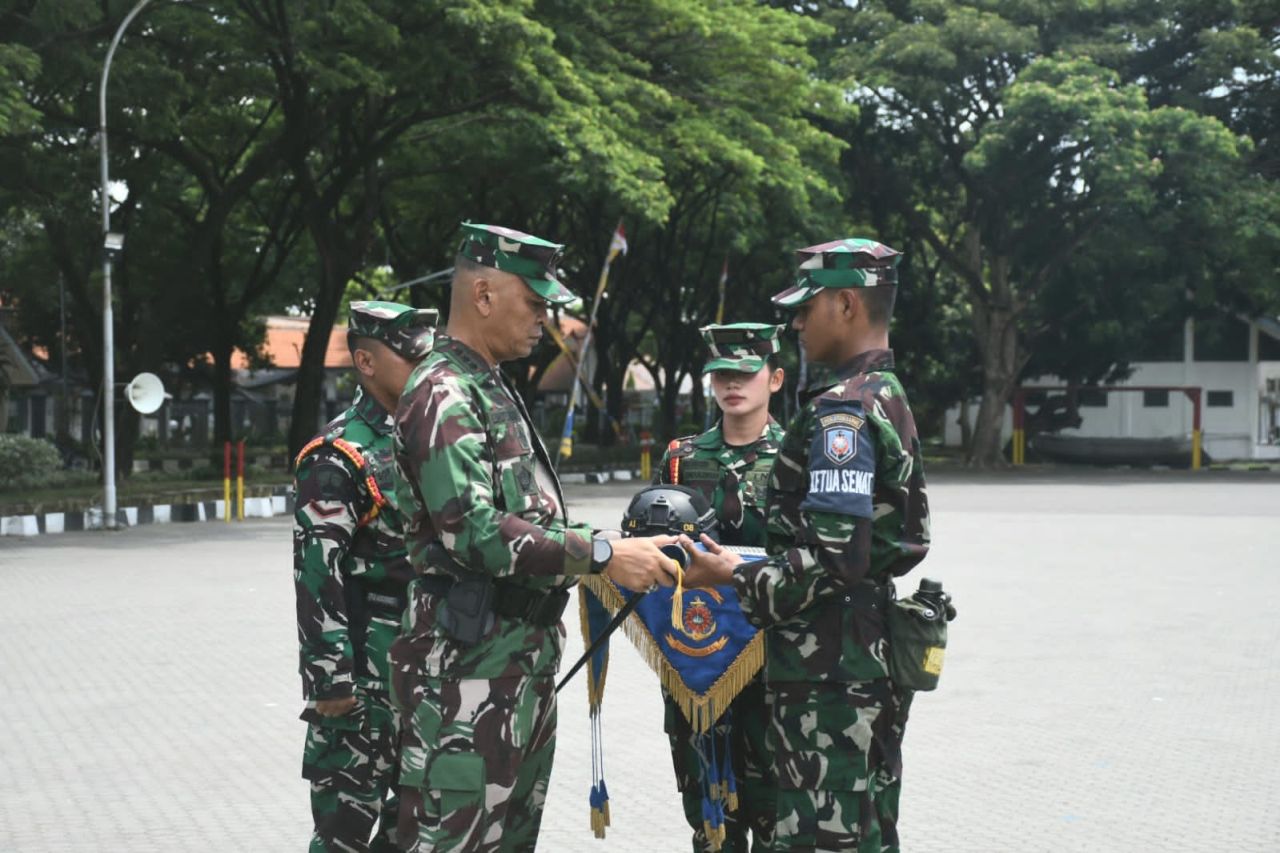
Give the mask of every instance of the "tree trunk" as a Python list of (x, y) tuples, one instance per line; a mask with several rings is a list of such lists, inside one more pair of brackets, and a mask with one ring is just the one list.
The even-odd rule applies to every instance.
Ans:
[(665, 379), (665, 383), (661, 391), (660, 422), (658, 434), (665, 443), (677, 437), (676, 410), (679, 394), (680, 376), (667, 375)]
[(116, 407), (116, 429), (115, 433), (116, 457), (116, 474), (117, 480), (127, 479), (133, 473), (133, 463), (140, 426), (140, 415), (126, 402)]
[(321, 258), (321, 283), (302, 352), (296, 380), (288, 441), (290, 458), (294, 457), (321, 426), (321, 405), (323, 398), (325, 370), (325, 360), (332, 328), (337, 318), (346, 277), (336, 284), (333, 280), (337, 273), (332, 258)]
[(970, 406), (970, 401), (966, 392), (966, 396), (961, 400), (959, 414), (957, 422), (960, 428), (961, 436), (961, 449), (967, 455), (972, 447), (973, 433)]
[(213, 354), (214, 360), (213, 385), (214, 421), (214, 448), (221, 448), (226, 441), (232, 440), (231, 415), (232, 374), (231, 367), (232, 352), (233, 348), (223, 335), (219, 333), (219, 341)]
[(966, 463), (974, 467), (995, 467), (1003, 464), (1001, 428), (1003, 423), (1005, 408), (1017, 384), (1021, 367), (1018, 350), (1016, 313), (1006, 305), (988, 303), (974, 306), (975, 335), (982, 358), (983, 384), (982, 398), (975, 421)]
[(616, 423), (621, 430), (627, 428), (624, 419), (624, 386), (626, 370), (626, 363), (618, 364), (619, 359), (611, 359), (607, 369), (604, 401), (606, 406), (606, 425), (602, 427), (603, 437), (602, 443), (606, 446), (613, 446), (619, 443), (619, 438), (612, 425)]

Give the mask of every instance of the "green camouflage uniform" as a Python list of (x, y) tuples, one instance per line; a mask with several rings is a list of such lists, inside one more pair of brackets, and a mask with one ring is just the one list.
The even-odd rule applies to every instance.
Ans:
[[(400, 502), (408, 517), (406, 540), (415, 572), (405, 629), (392, 648), (394, 692), (403, 715), (400, 842), (407, 851), (532, 851), (535, 846), (554, 753), (556, 720), (554, 682), (565, 634), (557, 618), (575, 576), (591, 571), (591, 528), (565, 520), (563, 497), (546, 452), (521, 399), (499, 370), (462, 342), (441, 334), (431, 355), (415, 369), (399, 404), (395, 432)], [(573, 297), (553, 278), (558, 246), (505, 229), (466, 225), (462, 256), (521, 276), (549, 302)], [(469, 578), (492, 582), (493, 605), (486, 629), (474, 645), (465, 645), (445, 630), (455, 584)]]
[[(783, 428), (770, 417), (757, 440), (743, 447), (725, 444), (720, 423), (703, 434), (672, 440), (654, 475), (654, 484), (677, 484), (696, 489), (706, 497), (716, 513), (722, 545), (761, 547), (766, 546), (765, 503), (769, 473), (784, 434)], [(725, 837), (719, 848), (724, 853), (747, 853), (749, 829), (757, 851), (768, 850), (774, 820), (775, 786), (766, 749), (768, 726), (763, 683), (758, 677), (734, 699), (725, 718), (732, 721), (732, 733), (726, 723), (718, 723), (715, 729), (718, 738), (731, 738), (739, 798), (739, 809), (726, 813)], [(693, 831), (693, 850), (697, 853), (714, 849), (706, 838), (695, 733), (676, 702), (664, 691), (665, 729), (669, 737), (677, 785), (681, 793), (686, 818)], [(709, 326), (701, 330), (712, 356), (703, 373), (721, 369), (755, 373), (765, 366), (767, 357), (777, 352), (778, 325), (744, 324)]]
[[(851, 850), (867, 853), (899, 850), (896, 825), (901, 771), (901, 745), (911, 694), (897, 689), (887, 677), (885, 609), (892, 578), (906, 573), (925, 557), (929, 544), (929, 519), (920, 445), (912, 415), (888, 350), (872, 350), (834, 368), (834, 384), (815, 390), (789, 425), (770, 480), (767, 516), (771, 559), (739, 566), (733, 581), (751, 622), (770, 629), (765, 673), (772, 728), (769, 745), (780, 790), (774, 843), (776, 851)], [(798, 285), (773, 298), (782, 306), (798, 305), (824, 287), (878, 286), (896, 283), (896, 252), (871, 241), (843, 240), (802, 250)]]
[[(308, 722), (302, 776), (310, 781), (314, 827), (311, 851), (393, 850), (397, 812), (395, 790), (397, 719), (389, 699), (389, 646), (397, 635), (405, 601), (405, 588), (412, 576), (403, 541), (403, 522), (395, 501), (391, 415), (370, 395), (359, 392), (355, 402), (299, 453), (295, 473), (294, 565), (301, 674), (307, 707), (301, 718)], [(405, 357), (414, 361), (429, 351), (435, 314), (386, 303), (352, 303), (349, 335), (381, 340)], [(315, 711), (315, 700), (354, 696), (360, 701), (355, 711), (340, 717), (323, 717)], [(382, 814), (376, 839), (369, 839)]]

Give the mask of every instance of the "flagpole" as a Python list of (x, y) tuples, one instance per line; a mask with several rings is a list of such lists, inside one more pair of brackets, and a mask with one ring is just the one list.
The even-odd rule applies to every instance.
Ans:
[(571, 442), (574, 414), (579, 397), (578, 393), (580, 384), (587, 381), (584, 375), (598, 311), (607, 282), (611, 264), (621, 249), (617, 244), (617, 239), (622, 227), (621, 221), (611, 239), (611, 243), (599, 277), (596, 293), (575, 372), (575, 380), (572, 386), (562, 439), (557, 451), (556, 466), (557, 471), (561, 460), (565, 456), (566, 442)]
[(719, 283), (719, 296), (715, 322), (718, 325), (723, 323), (727, 277), (728, 277), (728, 258), (726, 254)]

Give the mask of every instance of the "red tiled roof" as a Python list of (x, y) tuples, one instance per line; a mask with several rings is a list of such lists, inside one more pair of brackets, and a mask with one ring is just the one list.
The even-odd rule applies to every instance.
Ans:
[[(301, 354), (310, 320), (306, 317), (273, 316), (267, 318), (265, 339), (261, 350), (276, 368), (297, 368), (300, 364)], [(347, 327), (343, 325), (333, 327), (330, 333), (324, 364), (326, 368), (343, 368), (352, 365), (346, 339)], [(232, 356), (232, 369), (241, 370), (249, 368), (249, 360), (245, 353), (237, 349)]]

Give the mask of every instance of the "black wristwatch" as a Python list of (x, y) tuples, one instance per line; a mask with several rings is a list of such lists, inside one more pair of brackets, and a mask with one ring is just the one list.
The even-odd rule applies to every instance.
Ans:
[(612, 545), (609, 540), (601, 538), (593, 538), (592, 543), (592, 551), (590, 569), (591, 573), (596, 574), (603, 572), (606, 566), (612, 557), (613, 553)]

